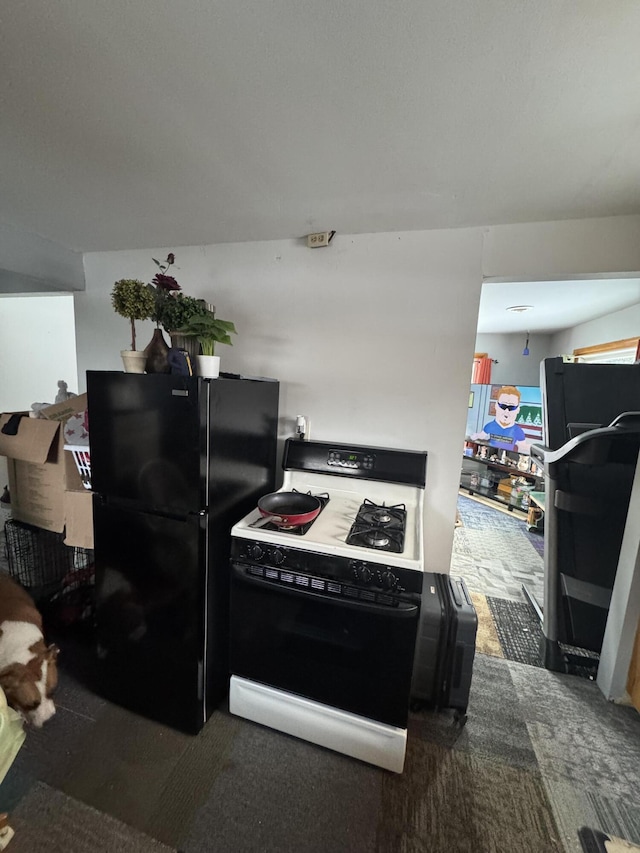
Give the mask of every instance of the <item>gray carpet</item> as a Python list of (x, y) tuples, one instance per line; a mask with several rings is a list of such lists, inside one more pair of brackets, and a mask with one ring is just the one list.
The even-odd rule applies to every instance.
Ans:
[(640, 843), (640, 716), (634, 709), (607, 702), (595, 683), (589, 680), (510, 663), (510, 671), (531, 740), (557, 822), (570, 837), (577, 822), (597, 827), (635, 843)]
[(411, 742), (409, 768), (400, 780), (386, 778), (383, 782), (383, 800), (389, 816), (379, 827), (376, 850), (381, 851), (427, 851), (470, 853), (505, 853), (509, 851), (526, 851), (530, 853), (560, 853), (562, 847), (546, 799), (541, 779), (537, 772), (528, 772), (472, 754), (450, 750), (416, 739)]
[[(586, 824), (635, 841), (638, 837), (640, 774), (640, 718), (634, 710), (607, 704), (594, 683), (480, 654), (476, 655), (468, 722), (463, 729), (453, 726), (451, 713), (415, 712), (410, 715), (408, 751), (404, 774), (396, 775), (237, 718), (221, 707), (195, 739), (142, 719), (91, 694), (63, 670), (57, 715), (40, 731), (32, 731), (0, 790), (0, 811), (9, 809), (22, 844), (15, 852), (57, 850), (73, 853), (105, 849), (143, 851), (167, 848), (192, 853), (283, 853), (289, 851), (368, 853), (479, 851), (483, 853), (578, 851), (577, 828)], [(60, 803), (59, 848), (45, 846), (48, 822), (42, 815), (56, 812)], [(102, 848), (93, 842), (93, 832), (114, 845)]]
[(11, 815), (11, 825), (16, 834), (10, 848), (11, 853), (65, 853), (72, 850), (102, 853), (172, 853), (171, 849), (107, 815), (85, 805), (42, 783), (36, 783)]
[(457, 506), (462, 525), (454, 530), (451, 573), (463, 577), (470, 591), (523, 603), (525, 599), (521, 586), (525, 584), (542, 606), (544, 595), (543, 586), (544, 570), (543, 551), (544, 539), (540, 532), (528, 531), (526, 523), (523, 519), (486, 505), (460, 494)]
[(120, 839), (123, 825), (138, 832), (131, 844), (152, 839), (187, 853), (214, 853), (232, 851), (294, 851), (355, 853), (427, 850), (431, 852), (514, 849), (524, 830), (531, 851), (559, 852), (550, 805), (507, 662), (478, 655), (469, 721), (463, 730), (453, 726), (450, 714), (412, 713), (405, 773), (399, 776), (231, 716), (225, 707), (216, 712), (200, 735), (193, 738), (139, 718), (122, 709), (93, 698), (64, 673), (58, 715), (39, 732), (32, 731), (0, 791), (0, 810), (10, 804), (21, 835), (29, 826), (28, 842), (45, 837), (46, 822), (41, 816), (43, 798), (55, 790), (66, 805), (59, 832), (65, 853), (83, 853), (95, 849), (89, 843), (98, 815), (109, 815), (101, 830), (113, 839), (114, 849), (128, 849)]

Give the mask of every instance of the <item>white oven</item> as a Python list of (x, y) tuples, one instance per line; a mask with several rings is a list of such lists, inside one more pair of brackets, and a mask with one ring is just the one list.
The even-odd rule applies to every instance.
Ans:
[(423, 579), (422, 517), (427, 453), (319, 442), (288, 440), (285, 450), (283, 491), (321, 496), (322, 510), (311, 523), (288, 529), (275, 526), (256, 509), (232, 528), (230, 662), (231, 674), (230, 709), (233, 713), (401, 773), (405, 754), (407, 718)]

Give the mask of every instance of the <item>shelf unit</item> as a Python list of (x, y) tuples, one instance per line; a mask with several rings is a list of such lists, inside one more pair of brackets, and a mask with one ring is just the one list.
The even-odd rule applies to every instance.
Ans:
[[(520, 455), (516, 452), (507, 452), (507, 458), (513, 460), (514, 464), (507, 464), (477, 455), (477, 447), (483, 444), (479, 442), (471, 445), (474, 450), (474, 454), (470, 456), (463, 453), (463, 462), (460, 486), (471, 495), (476, 494), (489, 498), (505, 506), (511, 511), (517, 509), (527, 513), (528, 505), (523, 506), (521, 498), (514, 497), (510, 492), (498, 489), (500, 479), (504, 479), (508, 477), (520, 477), (524, 479), (539, 493), (544, 487), (544, 478), (542, 474), (519, 470), (515, 464)], [(490, 447), (490, 452), (495, 453), (495, 448)]]

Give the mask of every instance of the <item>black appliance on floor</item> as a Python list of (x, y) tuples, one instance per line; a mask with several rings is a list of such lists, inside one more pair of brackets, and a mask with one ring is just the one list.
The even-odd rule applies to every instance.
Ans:
[(618, 416), (610, 426), (582, 432), (555, 450), (534, 443), (530, 454), (543, 467), (545, 476), (545, 505), (544, 588), (542, 654), (544, 666), (552, 670), (567, 671), (572, 663), (585, 662), (583, 656), (575, 660), (573, 652), (563, 649), (561, 644), (597, 653), (601, 650), (619, 558), (640, 445), (640, 412), (627, 412)]
[(417, 710), (424, 706), (436, 709), (453, 709), (455, 721), (462, 725), (466, 723), (476, 644), (478, 621), (476, 612), (464, 579), (444, 574), (424, 573), (422, 596), (422, 607), (414, 660), (411, 693), (412, 707)]
[(544, 424), (543, 429), (543, 443), (548, 449), (557, 450), (573, 438), (589, 430), (609, 426), (619, 414), (637, 409), (640, 398), (640, 364), (593, 364), (578, 362), (565, 362), (561, 356), (542, 360), (540, 367), (540, 381)]
[(198, 732), (228, 689), (228, 572), (231, 526), (254, 506), (260, 496), (274, 490), (279, 388), (278, 381), (223, 374), (216, 380), (170, 375), (144, 375), (88, 371), (87, 380), (94, 518), (96, 581), (96, 629), (99, 661), (98, 688), (105, 697), (131, 710), (191, 734)]

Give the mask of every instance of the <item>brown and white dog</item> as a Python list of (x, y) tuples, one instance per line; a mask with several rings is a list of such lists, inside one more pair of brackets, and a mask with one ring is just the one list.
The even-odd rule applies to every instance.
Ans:
[(57, 685), (58, 677), (56, 659), (59, 651), (54, 645), (46, 646), (42, 631), (42, 618), (31, 597), (26, 590), (5, 574), (0, 573), (0, 686), (4, 691), (8, 704), (22, 715), (24, 719), (38, 728), (55, 714), (55, 707), (51, 697)]

